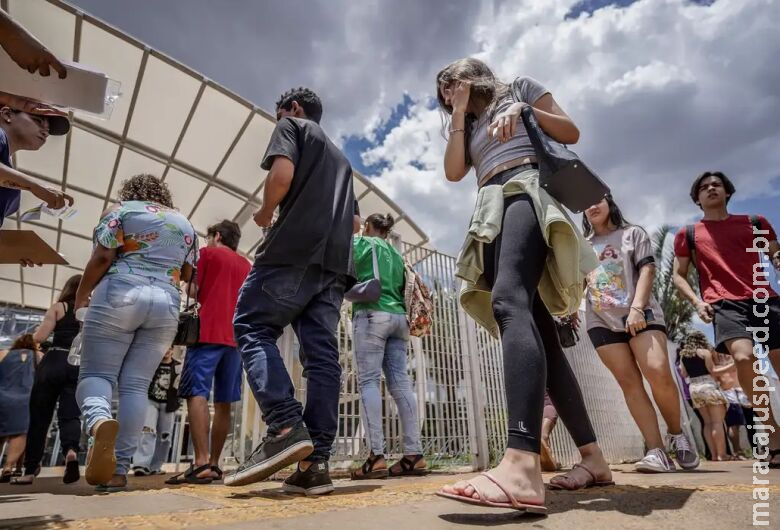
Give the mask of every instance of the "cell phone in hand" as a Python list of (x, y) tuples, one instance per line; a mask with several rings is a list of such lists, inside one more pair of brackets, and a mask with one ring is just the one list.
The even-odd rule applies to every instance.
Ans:
[[(644, 317), (645, 321), (649, 323), (654, 320), (654, 313), (652, 309), (645, 309), (643, 312)], [(623, 318), (622, 316), (622, 322), (625, 327), (626, 325), (628, 316), (624, 316)]]

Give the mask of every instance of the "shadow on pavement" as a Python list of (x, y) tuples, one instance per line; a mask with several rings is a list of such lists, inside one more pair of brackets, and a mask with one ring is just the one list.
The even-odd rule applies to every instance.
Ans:
[[(94, 486), (88, 485), (82, 475), (78, 482), (71, 484), (63, 484), (61, 477), (37, 477), (32, 485), (18, 485), (4, 484), (0, 485), (0, 503), (7, 502), (20, 502), (26, 499), (8, 501), (7, 498), (40, 493), (45, 493), (55, 495), (86, 496), (107, 495), (107, 492), (96, 491)], [(192, 486), (186, 484), (181, 486), (164, 484), (164, 480), (171, 475), (157, 475), (146, 477), (140, 477), (128, 476), (128, 486), (124, 491), (166, 490), (174, 492), (182, 486)], [(198, 486), (208, 488), (208, 485)]]
[(46, 528), (56, 524), (62, 524), (71, 521), (58, 515), (45, 515), (43, 516), (37, 516), (13, 518), (0, 520), (0, 529), (11, 529), (34, 528)]
[[(284, 500), (299, 499), (303, 496), (299, 494), (293, 494), (285, 492), (280, 488), (258, 490), (245, 493), (237, 493), (231, 495), (227, 498), (237, 500), (243, 500), (255, 498), (260, 498), (270, 500)], [(378, 485), (356, 485), (352, 486), (343, 486), (337, 487), (333, 493), (326, 495), (329, 497), (367, 493), (374, 491), (382, 487)]]
[[(546, 505), (549, 511), (548, 515), (576, 510), (603, 512), (615, 512), (637, 517), (644, 517), (656, 511), (667, 510), (680, 510), (696, 490), (692, 488), (679, 488), (667, 486), (643, 487), (628, 485), (617, 486), (570, 492), (548, 492)], [(438, 516), (443, 520), (452, 524), (478, 526), (497, 526), (509, 524), (532, 523), (538, 522), (541, 516), (504, 511), (494, 513), (449, 513)]]

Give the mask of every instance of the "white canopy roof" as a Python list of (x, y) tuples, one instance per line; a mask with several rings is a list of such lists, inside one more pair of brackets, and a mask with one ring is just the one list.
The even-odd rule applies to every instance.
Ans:
[[(75, 114), (71, 131), (67, 136), (50, 137), (46, 145), (37, 152), (18, 152), (15, 158), (16, 167), (70, 193), (75, 199), (79, 215), (63, 223), (49, 217), (30, 224), (8, 219), (3, 228), (32, 229), (67, 258), (71, 266), (45, 266), (32, 269), (0, 264), (0, 301), (42, 308), (48, 307), (67, 278), (82, 270), (91, 252), (91, 232), (101, 213), (114, 198), (121, 180), (141, 172), (161, 176), (171, 189), (175, 205), (188, 216), (201, 235), (208, 225), (225, 218), (234, 219), (242, 228), (240, 251), (250, 255), (260, 242), (261, 234), (251, 215), (259, 206), (266, 173), (258, 165), (276, 121), (273, 116), (207, 78), (107, 24), (59, 0), (0, 0), (0, 5), (59, 56), (89, 65), (121, 83), (121, 95), (108, 121)], [(425, 234), (401, 209), (361, 174), (354, 173), (354, 185), (362, 213), (391, 213), (398, 219), (395, 230), (405, 242), (417, 246), (428, 242)], [(21, 212), (41, 202), (28, 193), (23, 193)]]

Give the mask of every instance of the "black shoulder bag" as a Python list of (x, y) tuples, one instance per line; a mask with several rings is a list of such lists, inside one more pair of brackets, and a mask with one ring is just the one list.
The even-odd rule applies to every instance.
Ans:
[[(531, 143), (535, 150), (539, 172), (539, 181), (541, 186), (550, 195), (574, 213), (579, 213), (602, 200), (610, 191), (608, 186), (580, 160), (579, 156), (564, 145), (549, 137), (540, 126), (531, 106), (527, 105), (521, 110), (521, 116)], [(512, 83), (512, 97), (516, 101), (521, 103), (519, 82), (519, 78)]]
[[(193, 272), (191, 280), (187, 287), (187, 295), (185, 309), (180, 312), (177, 332), (173, 344), (184, 346), (192, 346), (198, 343), (199, 339), (200, 324), (198, 311), (197, 268), (193, 266)], [(194, 285), (196, 290), (194, 304), (190, 307), (190, 285)], [(197, 245), (197, 238), (195, 236), (191, 250), (194, 256), (195, 245)]]

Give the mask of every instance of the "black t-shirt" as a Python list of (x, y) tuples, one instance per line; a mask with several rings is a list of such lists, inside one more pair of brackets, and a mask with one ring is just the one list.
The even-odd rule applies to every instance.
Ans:
[(283, 118), (278, 123), (273, 133), (261, 165), (263, 169), (269, 170), (276, 156), (283, 156), (291, 160), (295, 166), (293, 179), (289, 191), (279, 206), (280, 214), (256, 252), (256, 262), (265, 265), (287, 265), (299, 267), (318, 265), (329, 271), (345, 274), (354, 278), (354, 266), (352, 258), (352, 238), (356, 199), (353, 192), (352, 169), (348, 160), (327, 136), (318, 124), (310, 120), (294, 118)]
[[(0, 186), (0, 225), (1, 227), (5, 218), (15, 213), (19, 207), (21, 193), (19, 189), (9, 188)], [(10, 153), (7, 137), (4, 130), (0, 127), (0, 163), (13, 168)]]

